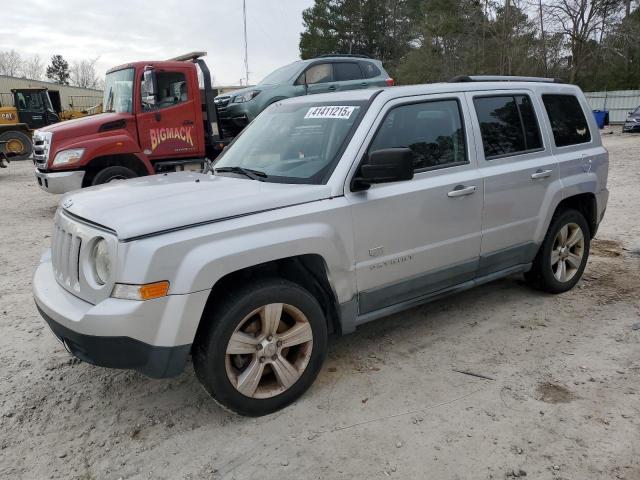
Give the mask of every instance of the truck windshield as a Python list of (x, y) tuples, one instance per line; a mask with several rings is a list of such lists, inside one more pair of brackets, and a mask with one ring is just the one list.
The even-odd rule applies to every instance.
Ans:
[(125, 112), (132, 113), (132, 101), (134, 68), (127, 68), (106, 74), (104, 90), (103, 104), (105, 112), (116, 112), (120, 113)]
[(215, 163), (214, 168), (227, 172), (242, 169), (259, 172), (263, 181), (278, 183), (296, 183), (319, 184), (326, 183), (334, 168), (342, 148), (366, 109), (366, 102), (359, 101), (339, 102), (282, 103), (275, 103), (258, 116), (234, 141), (224, 152)]

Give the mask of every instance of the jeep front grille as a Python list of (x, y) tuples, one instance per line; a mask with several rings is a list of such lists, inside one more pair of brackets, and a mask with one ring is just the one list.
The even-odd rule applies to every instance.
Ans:
[(52, 264), (54, 273), (58, 282), (65, 288), (76, 292), (80, 292), (79, 275), (79, 256), (82, 244), (81, 238), (67, 231), (58, 223), (55, 223), (52, 238)]

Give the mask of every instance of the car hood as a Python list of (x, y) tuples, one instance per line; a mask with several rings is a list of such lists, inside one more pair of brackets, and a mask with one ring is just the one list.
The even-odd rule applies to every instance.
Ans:
[(233, 98), (235, 96), (247, 92), (258, 90), (262, 93), (262, 92), (271, 90), (279, 86), (279, 85), (262, 84), (258, 84), (253, 86), (227, 92), (216, 97), (216, 98), (227, 97)]
[(137, 178), (89, 188), (67, 194), (61, 200), (61, 207), (71, 214), (114, 231), (123, 240), (241, 216), (329, 198), (331, 189), (326, 185), (288, 184), (264, 182), (242, 178), (186, 172), (181, 172)]

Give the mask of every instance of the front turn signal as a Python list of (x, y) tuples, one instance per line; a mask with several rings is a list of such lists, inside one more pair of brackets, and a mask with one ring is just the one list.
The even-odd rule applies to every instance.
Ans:
[(141, 301), (154, 299), (166, 296), (168, 294), (169, 286), (168, 280), (140, 285), (122, 284), (115, 284), (111, 297), (115, 298)]

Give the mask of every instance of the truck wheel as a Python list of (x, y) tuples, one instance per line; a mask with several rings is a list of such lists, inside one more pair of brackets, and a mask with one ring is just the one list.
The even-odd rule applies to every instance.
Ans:
[(283, 408), (298, 399), (311, 385), (320, 371), (327, 350), (327, 329), (325, 317), (319, 303), (307, 290), (292, 282), (282, 279), (265, 279), (252, 282), (222, 298), (216, 298), (216, 307), (201, 320), (208, 323), (205, 331), (200, 331), (194, 345), (193, 360), (196, 376), (210, 395), (222, 406), (240, 414), (250, 416), (262, 416)]
[(549, 293), (561, 293), (569, 290), (575, 286), (581, 277), (585, 269), (590, 249), (590, 233), (588, 225), (583, 215), (576, 210), (568, 209), (557, 215), (552, 221), (544, 241), (533, 263), (532, 269), (524, 275), (527, 281), (537, 287)]
[(16, 155), (10, 157), (11, 160), (24, 160), (30, 158), (32, 151), (32, 142), (28, 135), (19, 131), (8, 131), (0, 135), (0, 151), (7, 153), (12, 153)]
[(93, 185), (98, 185), (108, 183), (112, 181), (122, 180), (132, 178), (134, 178), (138, 176), (134, 171), (126, 167), (120, 166), (111, 166), (101, 170), (96, 174), (91, 183)]

